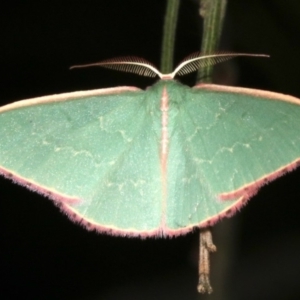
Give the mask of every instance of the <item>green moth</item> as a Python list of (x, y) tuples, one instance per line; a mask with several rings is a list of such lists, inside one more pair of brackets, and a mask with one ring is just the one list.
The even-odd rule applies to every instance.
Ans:
[(206, 60), (216, 62), (229, 58), (237, 54), (222, 54), (203, 57), (193, 56), (186, 60), (171, 74), (161, 75), (152, 65), (141, 59), (130, 61), (122, 59), (102, 62), (97, 65), (136, 73), (147, 76), (160, 76), (161, 80), (145, 91), (134, 87), (120, 87), (47, 96), (15, 102), (0, 108), (0, 174), (50, 198), (73, 220), (83, 225), (88, 229), (117, 235), (136, 236), (173, 236), (187, 233), (195, 227), (203, 227), (212, 225), (221, 218), (231, 216), (247, 202), (263, 185), (300, 165), (300, 100), (291, 96), (266, 91), (209, 84), (199, 84), (192, 88), (183, 85), (173, 79), (176, 74), (182, 75), (195, 70)]

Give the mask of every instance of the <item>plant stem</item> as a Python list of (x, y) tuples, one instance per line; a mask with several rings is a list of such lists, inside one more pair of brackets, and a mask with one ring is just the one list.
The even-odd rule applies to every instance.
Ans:
[(210, 284), (210, 260), (209, 258), (210, 252), (214, 252), (217, 250), (215, 245), (213, 244), (211, 232), (209, 228), (205, 228), (200, 231), (199, 244), (199, 279), (198, 286), (197, 288), (199, 293), (207, 293), (209, 294), (213, 292), (212, 288)]
[(178, 0), (167, 0), (166, 12), (165, 17), (163, 31), (163, 37), (161, 55), (161, 66), (160, 71), (165, 74), (172, 72), (173, 68), (174, 53), (175, 37), (176, 28), (178, 16), (179, 5), (180, 1)]
[[(202, 54), (207, 54), (216, 52), (221, 34), (226, 7), (227, 0), (200, 0), (200, 15), (204, 18), (202, 45), (201, 50)], [(164, 22), (162, 48), (161, 53), (161, 72), (166, 74), (172, 72), (173, 68), (173, 63), (175, 39), (175, 35), (179, 8), (179, 0), (167, 0), (166, 12)], [(216, 248), (212, 241), (212, 235), (209, 228), (200, 230), (200, 239), (199, 278), (198, 291), (201, 293), (211, 293), (212, 289), (210, 285), (209, 275), (210, 271), (210, 252), (216, 251)], [(198, 82), (201, 78), (201, 82), (211, 82), (212, 66), (208, 66), (201, 69), (198, 73)]]
[[(203, 55), (215, 53), (218, 47), (220, 38), (221, 37), (222, 29), (226, 8), (227, 0), (200, 0), (200, 15), (203, 19), (203, 35), (202, 40), (201, 51)], [(197, 81), (206, 82), (211, 82), (213, 66), (206, 66), (199, 70), (197, 78)]]
[[(203, 19), (203, 33), (201, 51), (203, 55), (208, 54), (215, 53), (217, 49), (221, 35), (224, 17), (225, 15), (227, 0), (200, 0), (200, 14)], [(216, 248), (212, 241), (212, 235), (209, 228), (200, 229), (199, 242), (199, 276), (198, 293), (210, 293), (213, 291), (210, 283), (210, 253), (216, 251)], [(198, 71), (197, 77), (197, 81), (206, 82), (212, 82), (212, 76), (213, 66), (206, 66)]]

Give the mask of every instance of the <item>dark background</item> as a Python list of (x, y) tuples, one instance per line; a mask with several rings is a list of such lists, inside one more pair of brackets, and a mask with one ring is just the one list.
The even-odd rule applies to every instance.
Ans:
[[(196, 293), (198, 232), (174, 239), (140, 239), (112, 237), (86, 231), (81, 227), (71, 222), (48, 200), (0, 177), (0, 299), (173, 299), (205, 299)], [(50, 94), (125, 85), (144, 87), (153, 84), (154, 80), (133, 75), (95, 68), (69, 71), (70, 65), (88, 63), (123, 55), (141, 56), (159, 66), (160, 52), (165, 1), (160, 0), (68, 1), (0, 1), (0, 105), (18, 100)], [(239, 214), (216, 225), (214, 230), (216, 234), (215, 241), (219, 249), (218, 253), (213, 255), (213, 275), (211, 280), (216, 292), (209, 299), (283, 299), (287, 300), (300, 299), (300, 223), (299, 219), (300, 197), (300, 169), (263, 188)], [(238, 77), (237, 85), (275, 91), (300, 96), (299, 70), (300, 58), (300, 2), (292, 0), (281, 1), (229, 0), (226, 22), (221, 49), (239, 52), (271, 54), (271, 59), (249, 58), (235, 59), (228, 72), (219, 76), (224, 82), (228, 76)], [(196, 1), (186, 0), (181, 2), (175, 57), (176, 64), (187, 55), (199, 49), (201, 26)], [(188, 77), (185, 82), (192, 85), (194, 77)]]

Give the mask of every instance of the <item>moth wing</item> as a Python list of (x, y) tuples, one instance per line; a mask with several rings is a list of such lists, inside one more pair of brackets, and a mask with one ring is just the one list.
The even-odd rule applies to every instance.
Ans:
[(120, 87), (120, 88), (97, 90), (88, 92), (78, 92), (44, 97), (21, 101), (0, 108), (0, 173), (55, 200), (72, 219), (81, 222), (89, 228), (119, 234), (137, 235), (150, 234), (156, 230), (160, 221), (160, 207), (161, 192), (159, 158), (159, 143), (152, 127), (153, 122), (147, 108), (146, 93), (136, 88)]
[(181, 97), (180, 108), (176, 119), (174, 132), (170, 141), (170, 162), (176, 162), (170, 165), (169, 182), (175, 182), (169, 190), (168, 226), (174, 234), (190, 230), (194, 226), (206, 226), (211, 225), (220, 218), (231, 215), (253, 195), (262, 185), (291, 170), (300, 164), (300, 100), (294, 97), (265, 91), (212, 85), (199, 85), (191, 89), (186, 89), (177, 97)]

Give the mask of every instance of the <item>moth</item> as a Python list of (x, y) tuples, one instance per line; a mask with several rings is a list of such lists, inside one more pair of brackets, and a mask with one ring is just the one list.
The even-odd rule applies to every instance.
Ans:
[(191, 88), (176, 81), (173, 77), (191, 72), (208, 63), (216, 63), (242, 54), (224, 54), (200, 56), (196, 54), (185, 60), (170, 74), (161, 74), (154, 66), (143, 59), (119, 59), (105, 61), (94, 65), (131, 72), (150, 77), (159, 76), (160, 80), (146, 90), (135, 87), (120, 87), (67, 93), (24, 100), (0, 107), (0, 173), (6, 177), (53, 200), (70, 219), (83, 225), (89, 230), (94, 230), (114, 235), (147, 237), (152, 236), (175, 236), (187, 233), (194, 228), (211, 226), (222, 218), (231, 216), (244, 205), (263, 185), (300, 165), (300, 100), (292, 96), (259, 90), (210, 84), (199, 84)]

